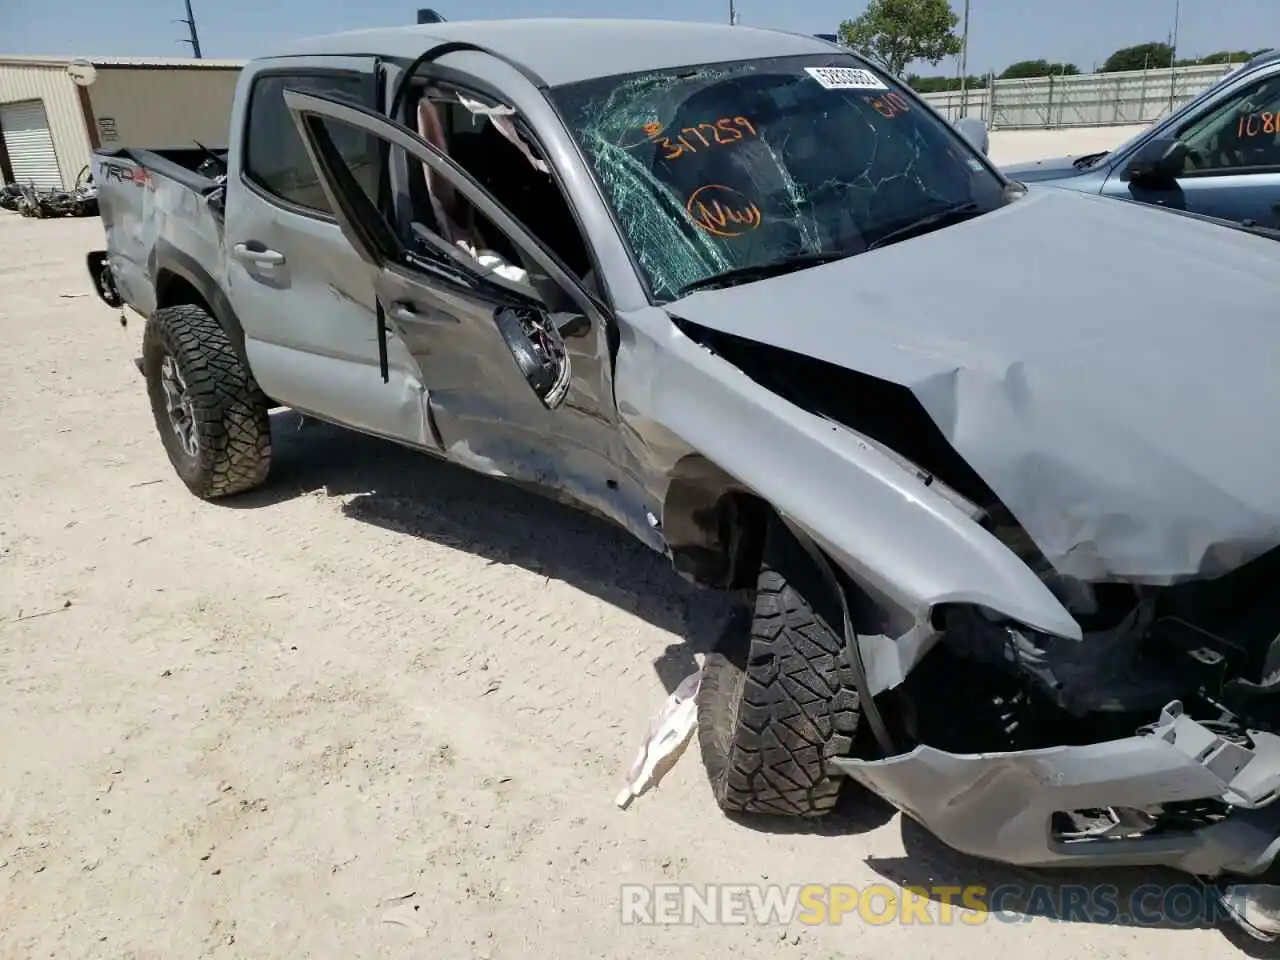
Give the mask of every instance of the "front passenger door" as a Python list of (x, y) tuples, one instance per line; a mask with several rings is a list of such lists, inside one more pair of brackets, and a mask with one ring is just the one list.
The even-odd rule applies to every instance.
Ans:
[[(559, 259), (507, 212), (473, 178), (420, 136), (372, 111), (317, 94), (291, 90), (284, 94), (345, 235), (366, 263), (386, 325), (401, 339), (421, 372), (431, 424), (448, 456), (474, 469), (557, 488), (591, 505), (603, 502), (612, 488), (618, 442), (603, 308)], [(387, 151), (403, 150), (410, 168), (428, 166), (506, 237), (532, 266), (529, 283), (484, 268), (474, 257), (441, 238), (430, 223), (395, 224), (369, 200), (335, 145), (334, 132), (355, 128), (379, 139)]]

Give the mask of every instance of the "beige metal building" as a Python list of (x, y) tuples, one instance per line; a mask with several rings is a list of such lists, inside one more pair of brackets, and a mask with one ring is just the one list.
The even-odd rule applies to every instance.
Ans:
[(71, 188), (94, 148), (133, 145), (157, 148), (191, 146), (194, 138), (211, 147), (226, 146), (233, 90), (243, 61), (171, 58), (52, 57), (0, 55), (0, 182), (18, 182), (53, 188)]

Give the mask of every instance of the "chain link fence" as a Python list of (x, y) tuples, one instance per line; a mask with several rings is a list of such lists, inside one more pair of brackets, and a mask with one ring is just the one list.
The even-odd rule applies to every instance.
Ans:
[(925, 94), (924, 98), (950, 121), (968, 115), (984, 120), (991, 129), (1044, 129), (1086, 126), (1113, 126), (1149, 123), (1178, 108), (1242, 64), (1219, 64), (1109, 73), (1000, 80), (990, 77), (986, 88)]

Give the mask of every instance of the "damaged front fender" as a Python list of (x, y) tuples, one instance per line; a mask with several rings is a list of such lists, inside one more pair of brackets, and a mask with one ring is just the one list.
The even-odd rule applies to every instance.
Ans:
[(939, 494), (881, 448), (843, 426), (813, 415), (763, 388), (731, 364), (689, 339), (660, 310), (626, 316), (628, 328), (617, 358), (617, 400), (629, 441), (647, 448), (635, 460), (648, 463), (665, 479), (690, 452), (707, 458), (805, 531), (859, 586), (907, 614), (912, 622), (900, 626), (928, 631), (933, 607), (945, 604), (974, 604), (1053, 635), (1080, 639), (1081, 627), (1040, 578), (1017, 556), (949, 499)]

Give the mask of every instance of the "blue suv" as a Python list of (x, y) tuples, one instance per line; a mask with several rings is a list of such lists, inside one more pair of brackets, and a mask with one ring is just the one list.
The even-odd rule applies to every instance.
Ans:
[(1110, 152), (1011, 165), (1001, 169), (1007, 177), (1030, 184), (1043, 184), (1152, 204), (1263, 228), (1280, 229), (1280, 50), (1262, 54), (1224, 78), (1177, 111)]

